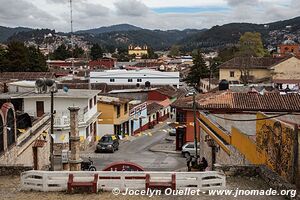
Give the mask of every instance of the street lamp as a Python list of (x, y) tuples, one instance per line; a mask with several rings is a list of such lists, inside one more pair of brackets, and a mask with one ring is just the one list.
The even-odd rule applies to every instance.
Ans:
[(50, 135), (51, 133), (50, 142), (50, 161), (51, 165), (50, 170), (53, 171), (54, 171), (54, 154), (53, 156), (54, 148), (54, 143), (52, 135), (54, 134), (54, 101), (54, 93), (57, 92), (57, 87), (55, 81), (50, 79), (46, 79), (45, 82), (46, 85), (50, 88), (51, 98), (51, 105), (50, 109), (51, 115), (51, 126)]
[(58, 92), (57, 91), (57, 86), (54, 80), (50, 79), (38, 79), (36, 82), (36, 87), (37, 85), (38, 89), (37, 91), (41, 93), (46, 93), (50, 91), (51, 97), (51, 103), (50, 112), (51, 116), (50, 139), (50, 161), (51, 165), (50, 170), (53, 171), (54, 169), (54, 160), (53, 153), (54, 149), (53, 146), (54, 142), (52, 136), (54, 133), (54, 113), (55, 115), (54, 108), (54, 93)]

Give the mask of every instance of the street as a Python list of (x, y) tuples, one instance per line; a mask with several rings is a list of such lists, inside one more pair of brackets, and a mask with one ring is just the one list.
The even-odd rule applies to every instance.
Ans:
[(150, 171), (174, 171), (185, 167), (185, 159), (179, 154), (170, 154), (166, 153), (154, 152), (149, 151), (149, 148), (156, 144), (161, 143), (166, 143), (165, 139), (168, 134), (166, 130), (171, 127), (165, 124), (162, 124), (159, 129), (155, 128), (152, 130), (146, 130), (145, 134), (141, 134), (141, 136), (134, 137), (133, 141), (120, 141), (120, 145), (119, 150), (114, 153), (94, 153), (95, 146), (86, 152), (82, 152), (81, 157), (85, 160), (87, 160), (89, 156), (93, 160), (97, 170), (102, 170), (106, 166), (113, 162), (122, 161), (128, 161), (136, 163), (142, 166), (145, 170)]

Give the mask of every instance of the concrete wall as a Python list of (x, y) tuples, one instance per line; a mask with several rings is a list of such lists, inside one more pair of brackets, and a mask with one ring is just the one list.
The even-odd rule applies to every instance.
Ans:
[[(34, 139), (30, 140), (21, 146), (20, 145), (16, 145), (11, 148), (0, 157), (0, 164), (11, 165), (11, 166), (16, 165), (20, 165), (32, 167), (34, 166), (33, 147), (35, 143)], [(50, 156), (50, 137), (47, 133), (45, 142), (43, 147), (38, 147), (37, 153), (38, 157), (38, 169), (48, 169), (50, 162), (49, 158)], [(38, 133), (37, 135), (41, 134), (42, 133)], [(41, 130), (41, 132), (43, 131), (45, 130)]]
[(98, 140), (103, 136), (106, 134), (114, 134), (114, 125), (112, 124), (98, 124), (97, 140)]
[(100, 102), (98, 102), (98, 111), (101, 112), (101, 116), (99, 116), (99, 119), (102, 120), (97, 123), (100, 124), (120, 124), (124, 122), (129, 120), (129, 104), (127, 104), (127, 113), (125, 113), (125, 109), (124, 108), (125, 104), (121, 104), (120, 107), (120, 115), (121, 116), (117, 117), (117, 108), (115, 105), (107, 104)]
[[(215, 150), (216, 151), (215, 156), (215, 163), (223, 165), (232, 165), (249, 164), (249, 162), (245, 157), (245, 156), (240, 153), (237, 149), (230, 145), (226, 145), (230, 150), (230, 155), (226, 153), (223, 149), (216, 145), (217, 146)], [(200, 139), (200, 157), (204, 157), (207, 159), (209, 166), (210, 169), (212, 169), (212, 159), (213, 149), (208, 144), (205, 140), (206, 140), (206, 136), (209, 135), (202, 129), (201, 128)]]
[(292, 58), (280, 63), (272, 68), (273, 79), (280, 80), (285, 80), (296, 79), (298, 80), (300, 76), (300, 61), (298, 58), (292, 57)]
[[(219, 72), (220, 73), (219, 78), (220, 80), (225, 79), (229, 81), (240, 81), (241, 73), (242, 72), (238, 69), (220, 69)], [(266, 69), (250, 69), (249, 71), (249, 75), (255, 77), (255, 79), (260, 79), (272, 76), (270, 70)], [(230, 72), (234, 72), (234, 77), (230, 77)]]
[[(163, 72), (152, 70), (107, 70), (109, 71), (99, 72), (90, 72), (90, 82), (93, 83), (106, 83), (112, 85), (118, 85), (122, 84), (127, 85), (135, 85), (138, 83), (143, 86), (148, 80), (152, 85), (175, 85), (179, 88), (179, 72)], [(137, 79), (142, 79), (142, 81), (137, 83)], [(110, 79), (114, 79), (114, 82), (110, 82)], [(132, 79), (132, 82), (128, 82), (128, 79)]]

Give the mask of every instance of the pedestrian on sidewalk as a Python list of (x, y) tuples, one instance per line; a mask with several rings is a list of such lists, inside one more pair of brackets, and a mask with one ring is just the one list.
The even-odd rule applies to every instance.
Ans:
[(190, 166), (192, 159), (192, 157), (191, 156), (187, 156), (186, 159), (188, 171), (189, 173), (191, 170), (191, 166)]
[(208, 166), (208, 162), (207, 161), (203, 156), (199, 166), (199, 170), (201, 171), (205, 171)]

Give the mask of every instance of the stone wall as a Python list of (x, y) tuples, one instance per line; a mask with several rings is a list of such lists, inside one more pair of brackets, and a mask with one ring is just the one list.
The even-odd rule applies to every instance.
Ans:
[(22, 172), (32, 170), (33, 168), (29, 166), (17, 165), (12, 166), (6, 165), (0, 165), (0, 176), (15, 176), (13, 175), (19, 176)]
[[(259, 174), (261, 178), (267, 182), (270, 187), (279, 191), (282, 190), (297, 190), (297, 189), (296, 185), (294, 185), (286, 181), (280, 176), (276, 173), (271, 170), (265, 166), (260, 166)], [(298, 197), (299, 199), (300, 197), (300, 191), (297, 191)]]
[(287, 199), (300, 199), (300, 191), (298, 191), (296, 185), (294, 185), (286, 181), (276, 173), (271, 170), (267, 167), (263, 165), (221, 165), (217, 164), (214, 166), (216, 171), (220, 171), (224, 173), (227, 176), (238, 176), (255, 177), (259, 177), (263, 179), (270, 187), (270, 188), (274, 189), (278, 191), (285, 190), (297, 190), (297, 192), (298, 196), (294, 198), (289, 197), (291, 196), (286, 196)]
[(226, 176), (243, 176), (252, 177), (259, 176), (260, 174), (260, 167), (256, 165), (223, 165), (215, 164), (215, 170), (218, 171), (224, 172)]
[[(244, 155), (243, 155), (236, 149), (232, 146), (231, 145), (227, 145), (227, 146), (230, 150), (231, 154), (229, 155), (221, 148), (217, 147), (219, 146), (217, 144), (216, 158), (215, 163), (223, 165), (241, 165), (250, 164), (248, 160), (246, 159)], [(212, 169), (211, 167), (212, 165), (212, 148), (205, 142), (205, 138), (207, 134), (204, 130), (201, 129), (200, 132), (200, 158), (205, 157), (208, 162), (209, 168)]]

